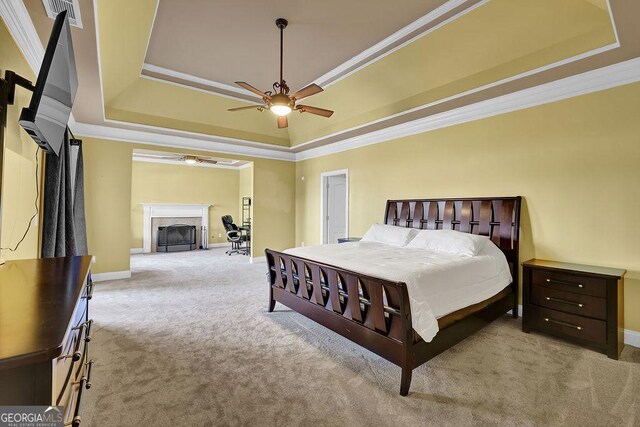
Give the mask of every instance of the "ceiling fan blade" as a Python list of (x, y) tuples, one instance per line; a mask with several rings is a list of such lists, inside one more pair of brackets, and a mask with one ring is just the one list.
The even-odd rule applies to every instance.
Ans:
[(267, 94), (263, 92), (249, 84), (245, 82), (234, 82), (238, 85), (247, 90), (257, 94), (261, 96), (263, 98), (271, 98)]
[(260, 105), (253, 105), (249, 106), (239, 107), (229, 109), (226, 111), (231, 111), (231, 112), (235, 111), (239, 111), (252, 109), (256, 109), (261, 110), (265, 108), (264, 106)]
[(281, 116), (277, 118), (278, 128), (287, 128), (288, 126), (288, 120), (286, 116)]
[(331, 117), (334, 112), (334, 111), (312, 106), (302, 105), (298, 105), (295, 109), (302, 111), (328, 118)]
[(313, 83), (299, 90), (290, 97), (299, 100), (314, 95), (323, 91), (323, 89), (319, 86), (317, 84)]

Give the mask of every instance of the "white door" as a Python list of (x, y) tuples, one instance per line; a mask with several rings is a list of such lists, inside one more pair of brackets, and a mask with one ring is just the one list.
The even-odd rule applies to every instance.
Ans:
[(326, 226), (325, 243), (337, 243), (338, 238), (346, 237), (347, 227), (347, 219), (346, 215), (347, 203), (347, 182), (346, 175), (327, 176), (326, 195), (326, 218), (325, 216)]

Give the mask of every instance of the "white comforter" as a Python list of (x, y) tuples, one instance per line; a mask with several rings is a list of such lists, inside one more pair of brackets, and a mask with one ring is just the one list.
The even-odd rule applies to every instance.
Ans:
[(507, 261), (503, 253), (493, 243), (488, 242), (478, 255), (473, 257), (463, 257), (427, 251), (423, 249), (414, 249), (365, 241), (361, 242), (323, 245), (292, 248), (285, 251), (287, 253), (388, 280), (404, 282), (407, 286), (411, 309), (413, 327), (427, 343), (438, 333), (438, 318), (465, 307), (478, 303), (495, 295), (507, 286), (512, 280)]

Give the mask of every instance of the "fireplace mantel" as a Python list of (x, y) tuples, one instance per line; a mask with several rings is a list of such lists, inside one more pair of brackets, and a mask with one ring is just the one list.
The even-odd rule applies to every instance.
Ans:
[(143, 253), (151, 253), (152, 231), (151, 219), (165, 217), (197, 217), (201, 218), (202, 225), (208, 228), (209, 222), (209, 208), (213, 205), (207, 204), (175, 204), (153, 203), (142, 203), (143, 209)]

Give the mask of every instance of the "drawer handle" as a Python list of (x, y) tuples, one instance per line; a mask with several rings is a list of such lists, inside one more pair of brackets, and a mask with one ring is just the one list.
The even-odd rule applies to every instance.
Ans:
[(87, 290), (85, 295), (82, 296), (83, 299), (91, 300), (93, 296), (94, 285), (92, 281), (91, 281), (86, 287)]
[(574, 325), (567, 323), (547, 318), (545, 318), (543, 319), (547, 322), (555, 323), (560, 325), (570, 327), (579, 330), (583, 330), (583, 327)]
[(91, 319), (86, 322), (87, 326), (86, 332), (85, 335), (85, 340), (86, 342), (90, 342), (91, 340), (91, 328), (93, 323), (93, 319)]
[(90, 360), (90, 361), (86, 363), (87, 368), (86, 377), (86, 386), (85, 384), (86, 389), (90, 389), (91, 387), (91, 379), (92, 367), (94, 363), (94, 360)]
[(85, 328), (86, 328), (85, 337), (85, 341), (87, 342), (91, 341), (91, 328), (93, 323), (93, 319), (90, 319), (86, 321), (71, 329), (75, 330), (79, 330)]
[(74, 383), (74, 385), (79, 385), (79, 388), (76, 401), (73, 417), (71, 421), (64, 422), (64, 426), (80, 427), (81, 422), (80, 411), (82, 395), (87, 379), (83, 376), (79, 382)]
[(83, 330), (86, 326), (86, 322), (85, 322), (76, 327), (72, 328), (72, 330), (78, 330), (78, 338), (73, 352), (64, 356), (61, 356), (57, 359), (72, 359), (73, 362), (79, 361), (83, 354), (79, 351), (80, 343), (80, 337), (82, 336)]
[(562, 299), (555, 298), (551, 297), (545, 297), (546, 300), (549, 301), (561, 303), (574, 306), (581, 308), (584, 307), (584, 304)]
[(572, 286), (580, 288), (584, 288), (583, 284), (570, 282), (556, 280), (550, 279), (546, 279), (546, 282), (550, 283), (554, 283), (563, 285)]

